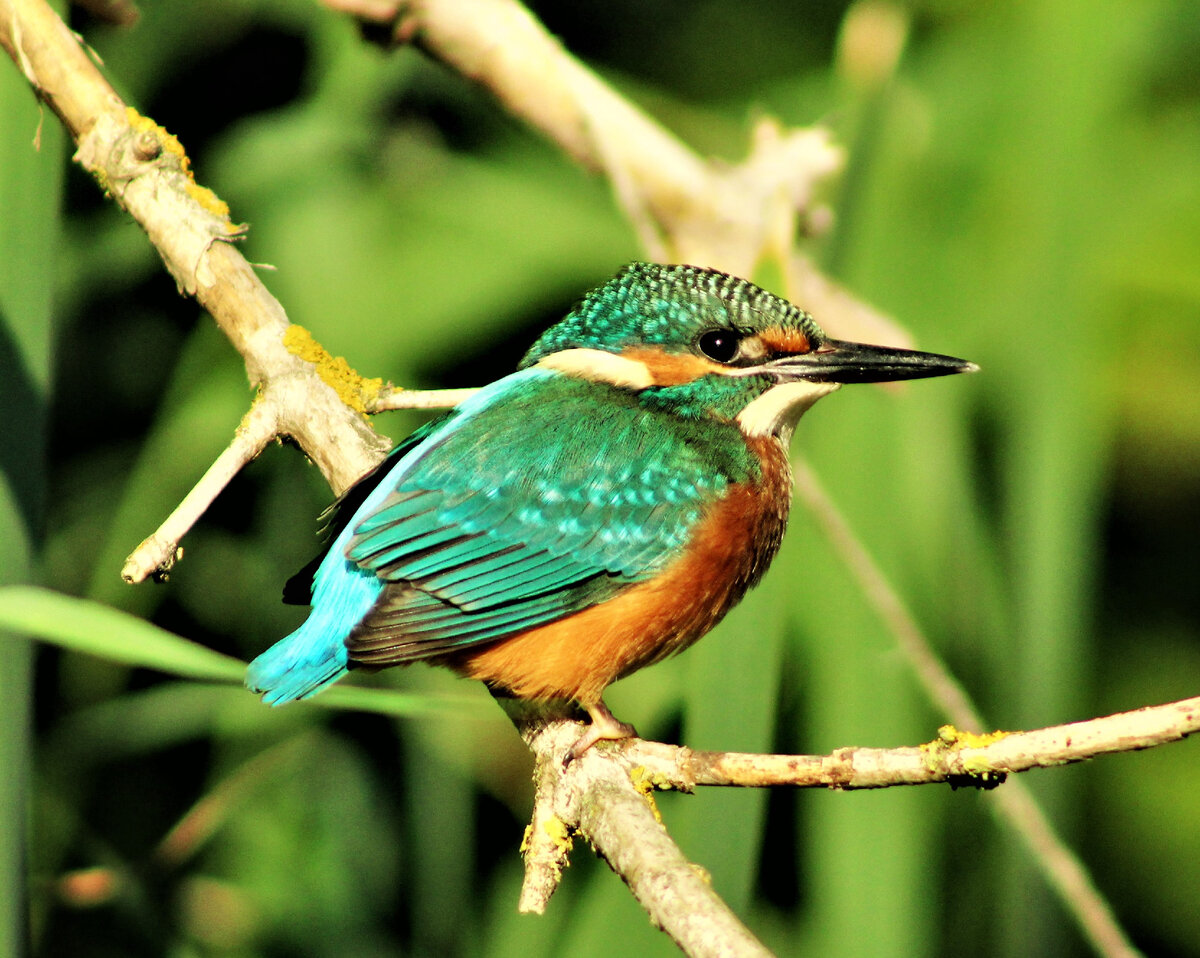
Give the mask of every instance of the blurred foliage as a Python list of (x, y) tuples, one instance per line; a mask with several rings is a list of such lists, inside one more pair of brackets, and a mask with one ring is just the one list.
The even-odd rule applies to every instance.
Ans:
[[(839, 52), (845, 2), (584, 0), (535, 7), (564, 43), (705, 153), (738, 159), (754, 115), (832, 124), (850, 151), (848, 170), (830, 194), (838, 223), (812, 250), (850, 287), (908, 324), (921, 346), (978, 360), (984, 374), (892, 391), (848, 388), (803, 421), (796, 442), (992, 721), (1003, 728), (1045, 725), (1195, 694), (1200, 668), (1200, 403), (1200, 20), (1187, 0), (912, 1), (876, 21), (908, 28), (907, 50), (890, 79)], [(422, 706), (409, 717), (304, 706), (267, 711), (245, 693), (42, 645), (36, 670), (30, 907), (34, 955), (570, 956), (674, 953), (620, 884), (581, 849), (546, 917), (517, 916), (518, 846), (529, 804), (528, 755), (482, 689), (422, 667), (364, 680)], [(198, 172), (252, 228), (245, 249), (295, 320), (365, 373), (419, 386), (480, 384), (509, 371), (534, 334), (639, 250), (606, 189), (501, 112), (485, 93), (408, 49), (386, 52), (364, 44), (351, 23), (307, 0), (147, 0), (133, 30), (75, 20), (124, 97), (183, 139)], [(328, 489), (293, 449), (271, 448), (236, 481), (186, 540), (187, 555), (165, 586), (124, 587), (118, 569), (221, 450), (251, 399), (239, 359), (192, 302), (179, 297), (145, 238), (74, 168), (67, 173), (61, 239), (52, 200), (67, 157), (60, 138), (6, 66), (0, 87), (0, 298), (4, 485), (0, 511), (5, 581), (27, 578), (21, 554), (44, 495), (46, 535), (37, 550), (41, 584), (136, 614), (225, 655), (249, 658), (295, 626), (303, 612), (278, 603), (280, 584), (310, 556)], [(1084, 955), (1087, 948), (1014, 841), (988, 816), (989, 794), (898, 788), (873, 794), (711, 792), (662, 799), (667, 824), (728, 900), (780, 955)], [(925, 741), (939, 723), (881, 625), (803, 514), (766, 583), (697, 648), (615, 686), (609, 704), (643, 732), (705, 748), (806, 750)], [(1194, 742), (1028, 777), (1141, 948), (1153, 956), (1200, 956), (1200, 767)], [(19, 645), (3, 640), (5, 707), (24, 714)], [(47, 381), (51, 383), (47, 485), (18, 462), (38, 448)], [(23, 627), (62, 640), (70, 614), (49, 603)], [(0, 766), (22, 759), (21, 725), (5, 717)], [(419, 419), (395, 412), (376, 424), (398, 438)], [(53, 375), (46, 359), (50, 295), (55, 304)], [(3, 791), (7, 839), (23, 817)], [(28, 147), (42, 118), (42, 150)]]
[[(48, 483), (47, 459), (53, 302), (56, 283), (56, 250), (60, 235), (59, 205), (64, 171), (63, 132), (53, 124), (36, 136), (42, 155), (31, 149), (30, 128), (16, 118), (26, 116), (31, 97), (23, 78), (14, 70), (0, 70), (0, 424), (0, 587), (28, 581), (35, 575), (35, 563), (45, 535)], [(0, 625), (0, 956), (20, 953), (26, 946), (28, 812), (32, 757), (33, 649)]]

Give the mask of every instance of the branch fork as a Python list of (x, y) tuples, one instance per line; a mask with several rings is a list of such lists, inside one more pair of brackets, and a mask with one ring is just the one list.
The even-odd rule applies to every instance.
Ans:
[[(666, 830), (651, 795), (654, 790), (694, 791), (698, 786), (775, 787), (815, 787), (849, 790), (936, 783), (991, 790), (1012, 773), (1081, 761), (1103, 754), (1149, 747), (1183, 739), (1200, 730), (1200, 696), (1186, 700), (1029, 732), (998, 732), (982, 735), (943, 725), (934, 741), (919, 746), (888, 749), (854, 747), (837, 749), (825, 756), (779, 755), (706, 751), (635, 739), (597, 745), (569, 763), (565, 760), (580, 735), (581, 722), (541, 714), (535, 706), (506, 700), (501, 702), (535, 756), (535, 794), (533, 816), (521, 848), (526, 863), (519, 905), (521, 912), (542, 913), (567, 867), (575, 836), (584, 837), (624, 880), (655, 921), (690, 955), (766, 955), (764, 948), (714, 894), (706, 878), (682, 856)], [(1103, 955), (1131, 956), (1137, 953), (1123, 940), (1078, 862), (1069, 854), (1050, 871), (1053, 882), (1091, 909), (1085, 927)], [(1063, 853), (1026, 790), (1011, 782), (997, 797), (1005, 815), (1016, 807), (1028, 841), (1055, 859)]]
[(585, 839), (624, 881), (658, 927), (672, 937), (686, 954), (693, 956), (731, 955), (764, 958), (770, 954), (713, 890), (707, 876), (684, 856), (663, 825), (649, 789), (652, 780), (640, 763), (640, 746), (653, 744), (634, 739), (596, 745), (568, 763), (566, 759), (580, 735), (581, 723), (569, 719), (522, 715), (522, 704), (505, 705), (536, 759), (534, 812), (523, 846), (526, 869), (518, 908), (523, 913), (542, 913), (567, 867), (575, 834)]

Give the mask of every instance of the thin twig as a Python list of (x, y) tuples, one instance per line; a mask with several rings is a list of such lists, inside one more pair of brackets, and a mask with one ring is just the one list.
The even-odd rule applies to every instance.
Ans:
[[(268, 386), (261, 393), (237, 430), (231, 443), (212, 464), (195, 486), (153, 534), (141, 542), (125, 561), (121, 574), (126, 583), (137, 584), (152, 576), (158, 579), (164, 579), (182, 554), (181, 541), (221, 492), (245, 465), (254, 460), (281, 431), (279, 423), (286, 412), (286, 405), (279, 400), (280, 390)], [(478, 390), (469, 388), (448, 390), (414, 390), (394, 389), (382, 391), (376, 399), (364, 403), (370, 412), (405, 409), (423, 410), (449, 408), (459, 404)]]
[(1038, 730), (977, 735), (946, 726), (935, 741), (916, 747), (880, 749), (856, 747), (842, 748), (824, 756), (763, 754), (699, 751), (651, 742), (637, 742), (624, 757), (644, 766), (654, 786), (688, 791), (703, 785), (751, 787), (784, 786), (859, 789), (947, 782), (952, 784), (992, 787), (1007, 774), (1079, 762), (1105, 754), (1138, 750), (1181, 740), (1200, 731), (1200, 696), (1185, 700)]
[(217, 196), (196, 182), (181, 144), (165, 130), (125, 106), (71, 31), (43, 0), (0, 0), (0, 44), (16, 61), (39, 97), (57, 113), (79, 145), (74, 159), (95, 177), (102, 188), (142, 226), (182, 291), (195, 297), (243, 356), (251, 383), (278, 390), (279, 431), (291, 436), (320, 469), (338, 494), (381, 459), (389, 445), (321, 376), (315, 365), (299, 357), (283, 344), (289, 325), (284, 309), (260, 281), (253, 268), (231, 244), (243, 234)]
[[(820, 272), (810, 258), (794, 249), (786, 259), (786, 298), (802, 307), (816, 317), (831, 335), (853, 341), (907, 348), (914, 346), (911, 334), (896, 321), (865, 302)], [(879, 388), (887, 388), (895, 384), (882, 384)]]
[(268, 445), (278, 432), (278, 411), (273, 404), (260, 396), (237, 430), (233, 441), (212, 464), (197, 484), (155, 532), (141, 543), (127, 559), (120, 574), (127, 583), (139, 583), (151, 575), (161, 579), (170, 571), (182, 551), (179, 544), (182, 538), (239, 471)]
[(74, 4), (86, 10), (92, 15), (103, 22), (118, 26), (129, 27), (135, 24), (140, 18), (140, 12), (136, 4), (128, 0), (73, 0)]
[(955, 724), (972, 731), (982, 731), (986, 724), (963, 687), (944, 665), (898, 594), (821, 484), (814, 471), (802, 457), (793, 459), (793, 472), (796, 491), (815, 519), (898, 644), (934, 705)]
[(997, 796), (997, 808), (1001, 818), (1007, 821), (1022, 838), (1028, 851), (1060, 898), (1076, 918), (1083, 933), (1097, 953), (1108, 958), (1143, 958), (1143, 953), (1135, 948), (1116, 919), (1107, 901), (1097, 889), (1090, 874), (1076, 855), (1063, 842), (1040, 804), (1023, 783), (1013, 782), (1015, 788), (1002, 790)]
[[(667, 837), (646, 798), (651, 789), (693, 790), (700, 786), (835, 788), (845, 790), (937, 783), (988, 788), (1001, 784), (1007, 774), (1081, 761), (1103, 754), (1147, 748), (1178, 740), (1200, 731), (1200, 696), (1186, 700), (1035, 731), (978, 735), (944, 727), (936, 740), (921, 746), (889, 749), (845, 748), (824, 756), (705, 752), (640, 739), (593, 749), (564, 769), (563, 758), (580, 733), (580, 722), (545, 716), (527, 703), (505, 702), (506, 709), (537, 757), (535, 809), (523, 848), (527, 861), (520, 910), (541, 913), (558, 885), (576, 834), (588, 840), (629, 884), (655, 920), (691, 954), (709, 954), (686, 937), (673, 911), (677, 895), (691, 920), (737, 921), (709, 900), (710, 888), (697, 889), (674, 844), (669, 851), (659, 838)], [(998, 796), (1015, 795), (1021, 810), (1022, 832), (1054, 860), (1050, 876), (1068, 901), (1086, 901), (1091, 891), (1089, 878), (1055, 836), (1028, 792), (1009, 782)], [(1093, 923), (1087, 930), (1101, 954), (1129, 957), (1138, 953), (1090, 914)], [(722, 924), (721, 940), (742, 942), (749, 949), (761, 947), (738, 922), (736, 928)], [(636, 880), (649, 872), (671, 889), (668, 895)]]
[(451, 408), (458, 405), (479, 390), (475, 388), (420, 390), (394, 388), (383, 391), (378, 398), (367, 405), (368, 411), (373, 413), (391, 410), (411, 409), (418, 410)]
[(454, 70), (486, 87), (505, 108), (553, 141), (581, 166), (610, 174), (619, 204), (630, 214), (640, 236), (666, 259), (717, 266), (738, 275), (750, 275), (764, 256), (773, 252), (777, 219), (770, 213), (782, 194), (796, 210), (806, 210), (817, 185), (840, 169), (844, 155), (825, 129), (777, 130), (773, 137), (754, 136), (751, 155), (739, 165), (706, 160), (616, 92), (570, 54), (524, 7), (512, 0), (408, 0), (400, 6), (396, 37), (413, 41)]
[(345, 13), (367, 22), (375, 24), (385, 24), (393, 22), (396, 18), (400, 5), (400, 0), (323, 0), (325, 6), (338, 12)]
[(243, 802), (283, 767), (299, 763), (312, 750), (313, 736), (309, 733), (287, 738), (255, 754), (208, 788), (204, 795), (187, 810), (165, 834), (153, 851), (153, 860), (162, 867), (177, 868), (197, 854)]

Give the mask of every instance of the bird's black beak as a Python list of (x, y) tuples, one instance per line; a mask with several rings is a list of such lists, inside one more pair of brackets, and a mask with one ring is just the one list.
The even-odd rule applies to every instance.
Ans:
[(949, 356), (903, 349), (832, 340), (826, 340), (809, 353), (786, 356), (763, 364), (757, 370), (776, 375), (781, 381), (801, 379), (813, 382), (846, 383), (872, 383), (925, 378), (975, 372), (979, 368), (976, 364)]

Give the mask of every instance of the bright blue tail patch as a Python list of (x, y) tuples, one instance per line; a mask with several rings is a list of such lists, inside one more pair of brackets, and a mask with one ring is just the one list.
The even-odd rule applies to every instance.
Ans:
[(263, 701), (272, 706), (311, 697), (340, 678), (347, 670), (348, 656), (345, 640), (352, 628), (371, 610), (384, 584), (372, 573), (363, 571), (332, 550), (330, 556), (323, 562), (314, 579), (314, 605), (310, 616), (299, 628), (252, 661), (247, 670), (245, 684), (251, 690), (263, 694)]

